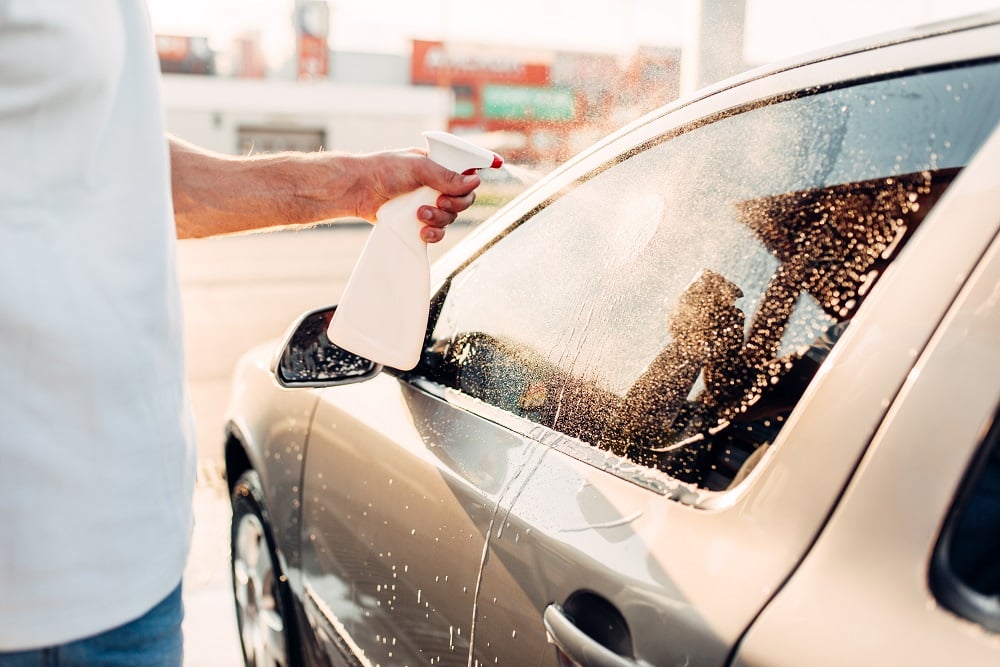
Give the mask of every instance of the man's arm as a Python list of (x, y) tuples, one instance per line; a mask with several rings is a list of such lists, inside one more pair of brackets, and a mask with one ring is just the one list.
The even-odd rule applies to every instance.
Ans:
[(424, 225), (420, 233), (425, 242), (435, 242), (443, 238), (444, 228), (475, 201), (474, 189), (481, 183), (477, 175), (458, 175), (433, 162), (419, 149), (355, 155), (335, 152), (287, 153), (249, 157), (228, 156), (210, 152), (175, 138), (169, 138), (173, 200), (178, 238), (196, 238), (275, 227), (307, 225), (337, 218), (352, 217), (374, 221), (377, 208), (390, 199), (425, 185), (442, 193), (435, 207), (422, 206), (418, 213)]

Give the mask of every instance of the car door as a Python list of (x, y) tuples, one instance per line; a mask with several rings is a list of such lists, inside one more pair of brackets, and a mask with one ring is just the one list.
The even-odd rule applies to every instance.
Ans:
[[(723, 665), (746, 628), (797, 566), (827, 519), (880, 420), (958, 288), (950, 276), (968, 273), (981, 251), (974, 226), (934, 268), (949, 278), (929, 281), (927, 266), (907, 274), (920, 280), (920, 298), (896, 299), (889, 266), (920, 243), (924, 221), (1000, 120), (996, 62), (978, 60), (995, 45), (996, 29), (989, 35), (951, 35), (783, 72), (716, 95), (646, 124), (597, 148), (528, 202), (517, 224), (479, 255), (455, 265), (436, 304), (428, 350), (409, 382), (462, 412), (503, 426), (539, 447), (523, 449), (526, 474), (499, 499), (475, 604), (473, 664)], [(967, 59), (958, 67), (940, 65), (941, 52)]]
[(386, 373), (362, 384), (322, 389), (311, 426), (302, 480), (302, 554), (304, 598), (308, 620), (332, 664), (395, 665), (469, 665), (474, 613), (486, 543), (498, 504), (514, 483), (536, 444), (508, 430), (472, 417)]

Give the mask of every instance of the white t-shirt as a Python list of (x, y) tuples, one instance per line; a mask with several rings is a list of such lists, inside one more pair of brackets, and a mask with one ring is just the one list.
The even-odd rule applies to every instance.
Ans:
[(89, 636), (141, 616), (180, 583), (191, 533), (195, 443), (184, 379), (180, 302), (175, 269), (175, 234), (170, 195), (169, 160), (158, 87), (159, 72), (147, 13), (142, 0), (1, 0), (0, 5), (0, 651), (33, 648)]

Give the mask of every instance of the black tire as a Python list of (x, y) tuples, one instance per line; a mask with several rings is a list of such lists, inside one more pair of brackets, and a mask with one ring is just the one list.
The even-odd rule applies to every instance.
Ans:
[(298, 667), (293, 611), (290, 592), (278, 560), (268, 514), (264, 505), (261, 485), (257, 471), (249, 470), (240, 477), (234, 487), (232, 497), (233, 514), (231, 532), (231, 573), (239, 636), (245, 663), (248, 667)]

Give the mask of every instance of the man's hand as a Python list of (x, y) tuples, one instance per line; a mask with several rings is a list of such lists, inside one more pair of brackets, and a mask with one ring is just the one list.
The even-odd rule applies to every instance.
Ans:
[(417, 213), (418, 219), (425, 224), (420, 236), (425, 242), (432, 243), (441, 240), (444, 235), (444, 228), (455, 220), (458, 214), (471, 206), (475, 200), (475, 189), (481, 182), (476, 173), (465, 175), (454, 173), (429, 159), (424, 149), (411, 149), (407, 151), (390, 151), (340, 158), (355, 163), (347, 166), (358, 176), (358, 182), (349, 190), (349, 196), (353, 201), (353, 216), (374, 222), (377, 210), (389, 200), (423, 186), (427, 186), (441, 194), (434, 206), (421, 206)]

